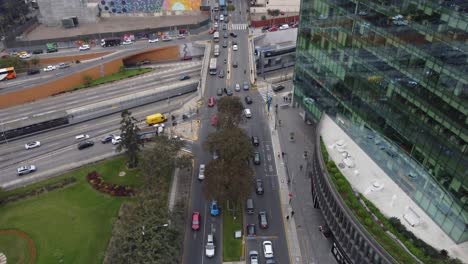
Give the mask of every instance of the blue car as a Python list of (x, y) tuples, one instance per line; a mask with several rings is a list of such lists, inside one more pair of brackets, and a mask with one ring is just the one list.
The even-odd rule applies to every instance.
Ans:
[(191, 77), (187, 75), (184, 75), (180, 77), (180, 79), (181, 81), (190, 79)]
[(211, 201), (210, 206), (210, 214), (213, 216), (218, 216), (220, 214), (220, 210), (218, 206), (216, 201)]
[(244, 91), (249, 90), (249, 86), (248, 82), (244, 82), (243, 85), (243, 90), (246, 90)]

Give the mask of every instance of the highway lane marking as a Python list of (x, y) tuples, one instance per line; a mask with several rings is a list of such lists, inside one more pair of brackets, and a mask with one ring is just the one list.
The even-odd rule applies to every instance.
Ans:
[(208, 218), (207, 214), (208, 216), (207, 210), (208, 210), (207, 206), (204, 206), (205, 212), (204, 216), (203, 216), (205, 220), (204, 221), (203, 231), (202, 244), (202, 253), (201, 255), (202, 261), (201, 263), (203, 264), (204, 262), (204, 256), (203, 252), (205, 241), (205, 239), (206, 235), (205, 235), (207, 223)]

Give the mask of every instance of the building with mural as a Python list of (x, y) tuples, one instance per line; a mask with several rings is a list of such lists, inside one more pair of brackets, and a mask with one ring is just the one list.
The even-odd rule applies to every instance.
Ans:
[(99, 0), (99, 7), (102, 13), (115, 14), (133, 14), (144, 13), (148, 14), (155, 13), (161, 13), (165, 11), (200, 11), (200, 0), (116, 0)]
[(306, 119), (318, 121), (324, 113), (330, 116), (387, 174), (404, 191), (414, 200), (441, 229), (457, 243), (468, 241), (468, 54), (468, 19), (466, 7), (458, 5), (456, 1), (418, 1), (404, 0), (398, 1), (302, 0), (296, 55), (294, 86), (295, 101), (303, 108)]

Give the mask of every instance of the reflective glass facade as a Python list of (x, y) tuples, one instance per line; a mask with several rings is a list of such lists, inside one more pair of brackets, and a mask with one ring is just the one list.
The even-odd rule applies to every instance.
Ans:
[(468, 6), (466, 1), (396, 0), (375, 0), (361, 1), (339, 0), (302, 0), (296, 55), (296, 64), (294, 81), (296, 101), (305, 109), (307, 118), (318, 121), (324, 111), (330, 115), (387, 173), (455, 242), (460, 243), (468, 240), (468, 114)]

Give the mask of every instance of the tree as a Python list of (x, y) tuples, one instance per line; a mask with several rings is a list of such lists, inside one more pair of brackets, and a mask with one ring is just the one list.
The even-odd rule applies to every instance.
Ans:
[(92, 76), (87, 74), (83, 76), (83, 80), (85, 87), (89, 87), (91, 84), (93, 80)]
[(219, 113), (218, 114), (218, 127), (223, 129), (227, 129), (232, 128), (238, 126), (241, 120), (243, 105), (239, 97), (235, 96), (230, 97), (223, 97), (217, 101), (217, 105)]
[(37, 57), (35, 57), (31, 59), (30, 62), (32, 65), (36, 66), (40, 63), (40, 59)]
[(138, 163), (138, 155), (143, 144), (138, 138), (138, 134), (140, 130), (136, 124), (137, 120), (132, 116), (130, 111), (124, 110), (121, 115), (122, 118), (120, 123), (121, 125), (120, 132), (121, 130), (121, 143), (117, 147), (117, 151), (127, 150), (125, 152), (128, 158), (128, 167), (133, 168), (137, 167)]
[(184, 155), (179, 155), (180, 152), (185, 143), (179, 139), (171, 138), (164, 136), (156, 136), (153, 145), (143, 151), (142, 160), (141, 164), (139, 166), (142, 173), (148, 179), (148, 183), (153, 182), (153, 179), (157, 179), (166, 174), (174, 170), (174, 168), (185, 168), (190, 164), (190, 160)]
[(247, 163), (252, 156), (253, 152), (253, 148), (250, 142), (250, 139), (241, 128), (235, 127), (232, 128), (218, 131), (210, 134), (207, 139), (204, 143), (205, 148), (211, 152), (215, 151), (220, 155), (220, 159), (228, 161), (234, 160), (239, 160)]

